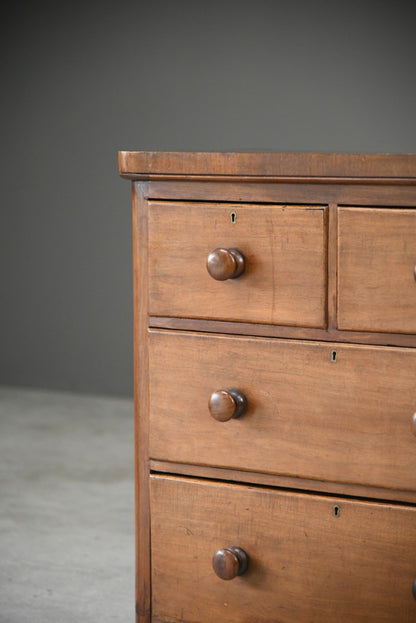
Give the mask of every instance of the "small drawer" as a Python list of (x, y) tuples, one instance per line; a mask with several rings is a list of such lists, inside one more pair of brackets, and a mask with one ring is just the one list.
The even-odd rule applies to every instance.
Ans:
[(416, 601), (412, 593), (416, 574), (416, 508), (295, 493), (236, 485), (170, 477), (152, 476), (151, 481), (152, 622), (235, 623), (329, 623), (352, 621), (356, 623), (413, 623), (416, 619)]
[(345, 208), (338, 210), (338, 329), (348, 330), (388, 332), (416, 334), (416, 209)]
[[(150, 335), (149, 368), (150, 372), (150, 455), (152, 459), (236, 469), (275, 474), (412, 491), (416, 491), (416, 438), (414, 426), (416, 407), (416, 349), (395, 348), (200, 334), (151, 330)], [(232, 393), (243, 395), (242, 401)]]
[(238, 321), (323, 328), (326, 324), (326, 208), (317, 206), (243, 205), (201, 203), (186, 204), (167, 202), (149, 202), (149, 314), (155, 316), (181, 317)]

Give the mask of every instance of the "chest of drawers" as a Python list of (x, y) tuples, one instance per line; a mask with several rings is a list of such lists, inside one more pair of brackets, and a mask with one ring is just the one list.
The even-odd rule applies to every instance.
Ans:
[(416, 611), (416, 155), (367, 155), (239, 153), (119, 152), (119, 173), (132, 181), (133, 207), (136, 496), (137, 623), (330, 623), (334, 622), (415, 623)]

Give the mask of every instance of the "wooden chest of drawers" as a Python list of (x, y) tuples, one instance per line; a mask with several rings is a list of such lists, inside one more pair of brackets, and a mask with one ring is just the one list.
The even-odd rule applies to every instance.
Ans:
[(415, 623), (416, 611), (416, 155), (382, 155), (119, 152), (119, 174), (132, 180), (135, 330), (135, 385), (137, 540), (137, 623), (330, 623), (334, 622)]

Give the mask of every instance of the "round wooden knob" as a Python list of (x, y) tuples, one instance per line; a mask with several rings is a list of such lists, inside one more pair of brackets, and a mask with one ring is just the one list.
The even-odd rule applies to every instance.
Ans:
[(238, 249), (232, 248), (228, 249), (222, 248), (217, 248), (208, 255), (207, 262), (207, 269), (210, 275), (215, 279), (221, 281), (237, 278), (243, 273), (245, 266), (245, 262), (244, 257)]
[(238, 547), (231, 546), (227, 548), (218, 550), (214, 555), (212, 563), (215, 572), (217, 576), (224, 580), (230, 580), (245, 573), (248, 567), (248, 557), (245, 551)]
[(416, 435), (416, 413), (414, 413), (412, 419), (412, 430), (414, 435)]
[(237, 390), (231, 389), (215, 391), (210, 397), (208, 406), (211, 416), (218, 421), (224, 422), (234, 418), (240, 417), (245, 411), (247, 407), (247, 402), (245, 396)]

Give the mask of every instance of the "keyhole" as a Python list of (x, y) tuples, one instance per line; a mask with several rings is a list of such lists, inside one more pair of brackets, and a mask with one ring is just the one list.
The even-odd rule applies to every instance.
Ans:
[(237, 216), (235, 212), (231, 212), (230, 217), (231, 222), (233, 225), (236, 221)]
[(334, 505), (333, 508), (333, 516), (337, 518), (340, 516), (340, 507), (338, 505)]
[(337, 351), (333, 350), (331, 353), (331, 360), (332, 362), (336, 362), (337, 360)]

